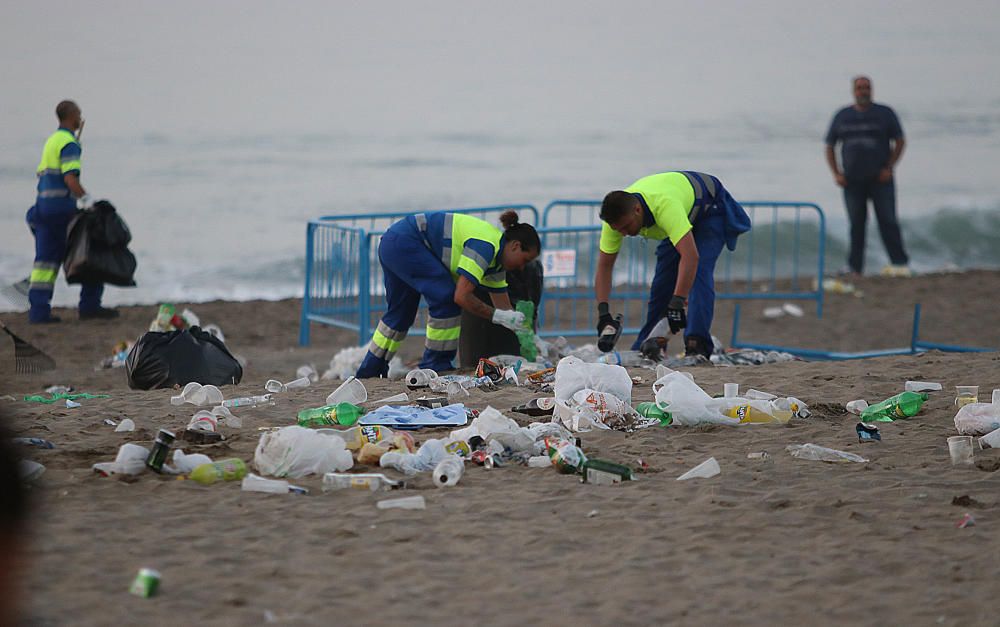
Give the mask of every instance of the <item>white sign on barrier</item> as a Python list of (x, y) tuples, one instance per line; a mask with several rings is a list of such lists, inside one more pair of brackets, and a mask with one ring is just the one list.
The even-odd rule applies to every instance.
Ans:
[(543, 251), (541, 255), (545, 278), (554, 277), (574, 277), (576, 274), (576, 259), (577, 251), (574, 249), (555, 249)]

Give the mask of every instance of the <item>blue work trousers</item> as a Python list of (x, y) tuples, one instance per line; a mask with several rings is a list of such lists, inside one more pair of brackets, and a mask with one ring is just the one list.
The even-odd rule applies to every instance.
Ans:
[[(711, 328), (714, 315), (715, 290), (714, 285), (714, 271), (717, 260), (725, 244), (725, 226), (726, 222), (724, 202), (736, 202), (723, 188), (718, 192), (717, 201), (697, 217), (691, 231), (695, 241), (699, 256), (695, 279), (688, 297), (687, 326), (684, 331), (685, 346), (688, 338), (698, 338), (708, 350), (712, 351)], [(655, 325), (665, 316), (667, 306), (674, 293), (679, 269), (680, 255), (668, 238), (661, 242), (656, 251), (657, 263), (650, 291), (646, 320), (632, 347), (637, 351)]]
[[(35, 259), (31, 277), (28, 297), (30, 303), (29, 320), (36, 322), (48, 320), (51, 316), (51, 301), (59, 268), (65, 258), (68, 226), (77, 211), (74, 199), (57, 199), (39, 203), (27, 211), (26, 220), (35, 238)], [(100, 310), (104, 287), (104, 283), (83, 283), (81, 287), (79, 310), (82, 314)]]
[(428, 330), (451, 331), (447, 340), (426, 339), (424, 352), (419, 367), (432, 369), (439, 372), (454, 369), (453, 362), (457, 352), (461, 310), (454, 301), (455, 280), (437, 255), (430, 250), (420, 234), (410, 221), (403, 220), (392, 225), (382, 237), (378, 247), (378, 256), (382, 268), (388, 309), (380, 321), (368, 351), (356, 375), (360, 379), (387, 375), (389, 362), (415, 320), (422, 295), (427, 303), (429, 312)]

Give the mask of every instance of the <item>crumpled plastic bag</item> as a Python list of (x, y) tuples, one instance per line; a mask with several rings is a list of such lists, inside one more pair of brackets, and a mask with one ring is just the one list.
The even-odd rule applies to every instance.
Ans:
[(468, 427), (452, 431), (450, 437), (452, 441), (460, 440), (467, 441), (474, 436), (481, 436), (485, 441), (490, 435), (504, 433), (516, 433), (521, 429), (520, 425), (515, 421), (505, 416), (500, 412), (492, 407), (486, 407), (472, 422)]
[(960, 408), (955, 417), (954, 422), (959, 434), (977, 436), (987, 434), (1000, 428), (1000, 408), (990, 403), (968, 403)]
[(569, 401), (576, 392), (585, 389), (608, 393), (631, 405), (632, 380), (626, 369), (621, 366), (597, 363), (587, 363), (577, 357), (567, 357), (560, 360), (556, 368), (554, 394), (557, 400)]
[(321, 475), (330, 472), (343, 472), (353, 467), (353, 458), (344, 441), (334, 430), (322, 429), (310, 429), (293, 425), (262, 434), (254, 455), (254, 465), (261, 474), (276, 477), (285, 477), (298, 478), (311, 474)]
[(392, 468), (411, 476), (423, 471), (432, 471), (440, 461), (452, 454), (446, 451), (444, 441), (439, 439), (432, 439), (424, 442), (414, 454), (397, 451), (390, 451), (381, 456), (378, 464), (383, 468)]
[(816, 445), (812, 443), (807, 443), (800, 445), (790, 445), (786, 446), (786, 450), (794, 457), (801, 459), (816, 461), (835, 462), (851, 462), (864, 463), (870, 460), (852, 453), (847, 452)]
[(659, 379), (653, 385), (656, 404), (658, 408), (671, 414), (673, 425), (690, 426), (700, 424), (717, 424), (732, 425), (739, 424), (739, 419), (726, 417), (709, 406), (713, 399), (693, 381), (682, 373), (674, 371)]

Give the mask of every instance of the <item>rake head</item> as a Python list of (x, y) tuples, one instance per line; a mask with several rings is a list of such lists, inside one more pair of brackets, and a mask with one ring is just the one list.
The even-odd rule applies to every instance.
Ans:
[(19, 374), (31, 374), (51, 370), (57, 368), (54, 359), (33, 345), (18, 337), (0, 322), (0, 326), (12, 339), (14, 344), (15, 366), (15, 371)]

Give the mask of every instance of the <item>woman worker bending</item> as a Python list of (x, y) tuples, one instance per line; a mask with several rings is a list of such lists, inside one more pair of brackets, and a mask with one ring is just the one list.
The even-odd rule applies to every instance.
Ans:
[[(506, 270), (521, 270), (540, 254), (540, 239), (532, 225), (519, 223), (517, 214), (509, 209), (500, 216), (503, 231), (480, 219), (462, 214), (442, 212), (422, 213), (409, 216), (393, 224), (380, 239), (378, 255), (382, 268), (388, 308), (375, 330), (366, 355), (357, 372), (357, 379), (387, 376), (389, 362), (397, 351), (415, 319), (421, 296), (427, 301), (429, 311), (424, 354), (419, 366), (440, 372), (453, 369), (452, 361), (457, 353), (462, 309), (512, 330), (523, 329), (525, 322), (524, 314), (513, 310), (507, 291)], [(489, 291), (494, 308), (474, 296), (474, 288), (481, 285)]]

